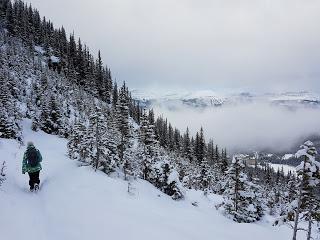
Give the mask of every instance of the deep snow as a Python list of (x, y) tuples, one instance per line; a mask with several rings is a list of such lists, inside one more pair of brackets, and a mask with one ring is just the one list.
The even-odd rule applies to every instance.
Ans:
[[(265, 217), (263, 221), (253, 224), (238, 224), (224, 217), (213, 206), (221, 200), (220, 196), (212, 195), (206, 197), (197, 191), (188, 191), (185, 200), (179, 201), (174, 201), (159, 191), (150, 184), (141, 180), (131, 182), (132, 195), (127, 193), (128, 183), (118, 178), (111, 178), (101, 172), (95, 172), (89, 167), (78, 167), (78, 163), (69, 159), (66, 155), (66, 140), (40, 132), (32, 132), (30, 129), (31, 121), (24, 120), (24, 135), (25, 141), (33, 141), (43, 155), (43, 170), (41, 174), (42, 185), (39, 193), (30, 193), (28, 189), (28, 176), (21, 173), (21, 166), (22, 158), (25, 147), (20, 147), (16, 141), (0, 139), (0, 164), (4, 159), (7, 163), (7, 179), (0, 188), (0, 239), (7, 240), (33, 239), (42, 240), (93, 240), (97, 239), (168, 240), (230, 240), (234, 239), (243, 240), (257, 239), (261, 240), (265, 239), (282, 240), (291, 238), (291, 230), (285, 226), (279, 227), (271, 227), (271, 217)], [(192, 202), (198, 202), (198, 207), (192, 206)]]

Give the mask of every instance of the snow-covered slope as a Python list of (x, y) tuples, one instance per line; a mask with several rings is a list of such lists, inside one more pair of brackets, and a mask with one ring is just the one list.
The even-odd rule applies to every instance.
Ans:
[[(206, 197), (196, 191), (187, 192), (185, 201), (174, 201), (145, 181), (139, 180), (131, 182), (130, 195), (128, 191), (128, 182), (116, 177), (112, 178), (101, 172), (94, 172), (91, 167), (79, 167), (77, 162), (69, 160), (66, 155), (66, 140), (40, 132), (32, 132), (30, 129), (31, 121), (24, 120), (24, 137), (26, 141), (32, 140), (40, 150), (43, 156), (43, 170), (41, 174), (42, 183), (40, 193), (30, 193), (28, 189), (28, 176), (21, 174), (21, 163), (24, 147), (19, 147), (16, 141), (0, 139), (0, 162), (5, 160), (7, 164), (6, 174), (6, 180), (0, 188), (0, 233), (1, 239), (12, 240), (28, 239), (51, 240), (113, 239), (166, 240), (202, 240), (265, 239), (281, 240), (290, 238), (291, 230), (284, 226), (280, 227), (272, 227), (268, 217), (256, 224), (239, 224), (222, 216), (213, 206), (220, 201), (220, 196), (212, 195)], [(194, 201), (198, 203), (198, 207), (193, 206)]]

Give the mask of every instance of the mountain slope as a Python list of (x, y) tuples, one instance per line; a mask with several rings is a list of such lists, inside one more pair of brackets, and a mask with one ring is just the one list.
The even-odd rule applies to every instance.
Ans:
[[(184, 240), (199, 239), (208, 240), (213, 238), (222, 240), (233, 239), (288, 239), (291, 235), (291, 230), (285, 227), (273, 227), (265, 220), (257, 224), (238, 224), (222, 216), (213, 206), (221, 199), (215, 194), (205, 198), (201, 192), (193, 191), (187, 191), (185, 201), (175, 201), (155, 188), (150, 184), (142, 180), (133, 181), (130, 188), (132, 193), (128, 194), (128, 182), (115, 178), (107, 177), (103, 172), (94, 172), (91, 167), (78, 167), (78, 162), (69, 160), (66, 156), (66, 140), (40, 132), (30, 131), (31, 121), (25, 119), (23, 134), (25, 139), (34, 141), (35, 145), (39, 148), (43, 156), (43, 169), (41, 176), (42, 183), (41, 191), (36, 194), (28, 192), (27, 175), (21, 175), (21, 163), (24, 147), (19, 147), (16, 141), (0, 139), (0, 163), (4, 160), (7, 162), (6, 180), (1, 187), (0, 208), (1, 219), (0, 217), (1, 235), (4, 239), (16, 240), (25, 239), (66, 239), (70, 240), (93, 239), (167, 239)], [(197, 201), (198, 207), (194, 207), (191, 203)]]
[[(0, 138), (16, 139), (20, 144), (32, 139), (40, 149), (44, 157), (43, 186), (42, 191), (36, 195), (28, 192), (27, 176), (21, 175), (21, 160), (24, 149), (9, 140), (1, 140), (0, 163), (6, 159), (8, 166), (7, 180), (2, 184), (3, 176), (0, 169), (1, 200), (0, 207), (0, 234), (6, 239), (98, 239), (102, 238), (129, 239), (208, 239), (217, 236), (221, 239), (248, 239), (252, 236), (279, 239), (288, 238), (290, 231), (283, 226), (278, 233), (271, 226), (272, 218), (268, 221), (268, 212), (279, 218), (280, 211), (291, 203), (285, 196), (289, 191), (288, 182), (295, 179), (280, 177), (274, 171), (255, 169), (255, 173), (259, 178), (252, 181), (226, 170), (238, 168), (246, 176), (244, 165), (238, 161), (229, 161), (227, 150), (220, 147), (212, 140), (206, 143), (202, 127), (194, 138), (187, 130), (184, 135), (161, 115), (156, 119), (153, 111), (146, 112), (132, 97), (127, 85), (123, 83), (120, 89), (112, 79), (109, 68), (104, 68), (100, 53), (96, 60), (80, 40), (76, 43), (73, 34), (68, 41), (63, 28), (55, 29), (50, 21), (39, 21), (40, 14), (19, 0), (15, 1), (6, 0), (0, 6)], [(224, 207), (240, 190), (245, 198), (234, 201), (238, 209)], [(214, 207), (222, 198), (211, 193), (223, 194), (224, 203), (219, 214)], [(222, 212), (240, 222), (259, 222), (254, 224), (236, 224), (224, 218)], [(67, 138), (68, 142), (40, 132), (33, 132), (29, 129)], [(234, 179), (243, 182), (243, 188), (237, 190)], [(148, 180), (138, 180), (127, 183), (123, 178)], [(35, 40), (29, 28), (34, 28)], [(66, 157), (66, 152), (73, 161)], [(253, 182), (257, 180), (260, 187)], [(265, 218), (261, 219), (264, 212)]]

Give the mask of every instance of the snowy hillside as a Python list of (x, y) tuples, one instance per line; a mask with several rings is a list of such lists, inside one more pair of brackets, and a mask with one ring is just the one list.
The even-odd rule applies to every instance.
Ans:
[(59, 239), (77, 240), (88, 239), (101, 239), (106, 238), (123, 240), (127, 239), (196, 240), (217, 239), (222, 240), (245, 239), (270, 239), (277, 240), (290, 239), (292, 230), (284, 226), (280, 227), (271, 227), (271, 217), (266, 217), (261, 221), (255, 224), (238, 224), (221, 215), (213, 206), (221, 200), (220, 196), (212, 195), (206, 197), (199, 191), (191, 190), (187, 192), (185, 200), (179, 201), (174, 201), (168, 196), (159, 191), (150, 184), (142, 180), (132, 181), (129, 194), (128, 190), (128, 183), (116, 177), (112, 178), (101, 172), (94, 172), (92, 167), (78, 167), (78, 162), (67, 158), (66, 140), (41, 132), (31, 132), (31, 121), (25, 119), (23, 134), (26, 140), (32, 140), (40, 150), (43, 156), (43, 170), (41, 174), (42, 185), (39, 193), (30, 193), (28, 189), (27, 176), (21, 174), (21, 160), (25, 147), (20, 147), (16, 141), (0, 139), (0, 162), (5, 160), (7, 164), (6, 175), (6, 180), (0, 188), (0, 229), (1, 239), (15, 240), (28, 239), (54, 240)]
[[(157, 109), (144, 109), (140, 102), (134, 100), (126, 82), (119, 85), (112, 76), (111, 71), (102, 60), (100, 50), (97, 57), (81, 39), (76, 40), (75, 34), (68, 35), (63, 27), (57, 28), (35, 9), (19, 0), (15, 1), (6, 0), (0, 3), (0, 209), (0, 238), (12, 240), (23, 239), (55, 240), (109, 239), (167, 239), (171, 240), (206, 239), (287, 239), (299, 231), (300, 240), (307, 236), (318, 237), (320, 232), (320, 193), (317, 188), (320, 183), (320, 163), (315, 160), (317, 156), (316, 146), (310, 141), (306, 141), (299, 150), (300, 164), (296, 175), (275, 170), (268, 165), (258, 168), (255, 160), (259, 154), (255, 154), (254, 160), (249, 156), (244, 159), (232, 155), (227, 143), (232, 141), (238, 146), (245, 141), (243, 136), (251, 136), (263, 127), (255, 126), (256, 118), (241, 120), (239, 114), (229, 116), (221, 113), (223, 123), (231, 120), (227, 130), (221, 133), (228, 138), (225, 143), (221, 143), (215, 132), (208, 137), (204, 128), (189, 129), (172, 122), (174, 117), (157, 113)], [(202, 107), (272, 99), (286, 105), (287, 98), (300, 104), (303, 93), (288, 93), (285, 100), (270, 95), (261, 97), (247, 93), (233, 94), (226, 96), (205, 91), (186, 95), (179, 99), (173, 94), (166, 95), (163, 101), (171, 107), (184, 105)], [(34, 148), (32, 143), (28, 143), (28, 154), (24, 155), (25, 143), (32, 140), (43, 155), (40, 192), (34, 193), (28, 190), (28, 175), (21, 174), (22, 157), (24, 156), (23, 171), (30, 173), (30, 190), (34, 189), (38, 179), (40, 155)], [(265, 128), (268, 132), (255, 140), (265, 148), (272, 130)], [(264, 111), (260, 115), (268, 122), (276, 120), (276, 133), (280, 130), (279, 121)], [(189, 113), (182, 116), (188, 124), (197, 124), (198, 112), (195, 118)], [(239, 134), (234, 132), (234, 122), (239, 122), (242, 129), (249, 125), (250, 129)], [(308, 124), (302, 126), (295, 127), (307, 134), (306, 125), (313, 134), (315, 126)], [(310, 107), (319, 100), (307, 100)], [(289, 139), (281, 133), (284, 143)], [(315, 121), (318, 127), (317, 117), (308, 117)], [(294, 231), (287, 226), (295, 224)], [(272, 142), (279, 146), (272, 135)], [(290, 122), (298, 117), (292, 115)], [(240, 140), (236, 139), (236, 135), (242, 136)]]

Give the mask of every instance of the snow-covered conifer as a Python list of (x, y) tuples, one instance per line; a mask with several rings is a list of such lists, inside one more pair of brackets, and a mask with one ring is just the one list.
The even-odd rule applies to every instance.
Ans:
[(295, 216), (294, 227), (293, 240), (295, 240), (298, 228), (299, 217), (303, 218), (308, 221), (307, 240), (311, 240), (311, 235), (312, 225), (315, 220), (317, 220), (320, 212), (320, 201), (316, 198), (315, 193), (315, 189), (320, 182), (320, 163), (315, 160), (315, 157), (317, 153), (316, 149), (314, 145), (311, 141), (306, 141), (301, 147), (301, 148), (296, 154), (296, 158), (304, 158), (298, 167), (297, 165), (297, 173), (299, 177), (299, 181), (297, 187), (299, 190), (295, 207)]
[(227, 172), (226, 187), (223, 195), (224, 199), (223, 203), (219, 206), (225, 214), (237, 222), (245, 222), (247, 223), (256, 221), (260, 219), (263, 214), (263, 209), (259, 197), (259, 187), (255, 184), (247, 180), (247, 175), (243, 172), (244, 166), (245, 168), (243, 161), (239, 158), (233, 157), (232, 163)]

